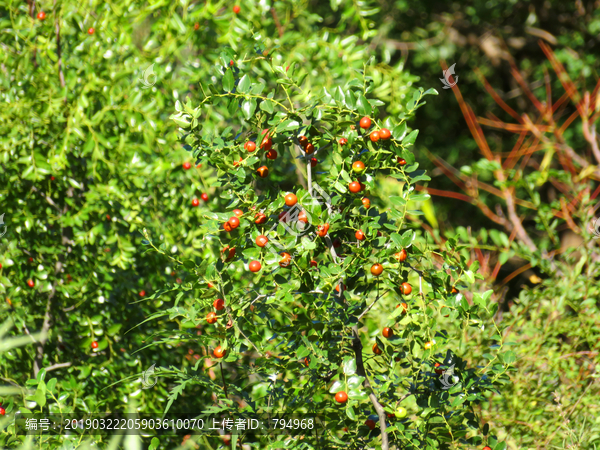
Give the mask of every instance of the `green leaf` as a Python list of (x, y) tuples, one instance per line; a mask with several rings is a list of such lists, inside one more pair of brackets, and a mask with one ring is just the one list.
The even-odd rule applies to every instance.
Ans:
[(274, 110), (274, 104), (271, 100), (267, 99), (261, 102), (259, 108), (264, 111), (270, 114), (272, 114)]
[(252, 117), (256, 109), (256, 100), (253, 98), (249, 99), (247, 99), (242, 102), (242, 111), (244, 116), (248, 121)]
[(408, 147), (412, 145), (415, 141), (419, 132), (419, 130), (414, 130), (406, 136), (402, 141), (402, 145), (405, 147)]
[(348, 390), (348, 395), (349, 399), (356, 400), (366, 400), (368, 399), (368, 395), (365, 391), (361, 390), (353, 389)]
[(370, 116), (372, 112), (371, 107), (371, 106), (362, 93), (358, 93), (356, 105), (359, 113), (362, 115), (366, 116)]
[(364, 381), (364, 377), (360, 376), (354, 375), (347, 379), (347, 384), (349, 389), (359, 389)]
[(357, 372), (356, 371), (357, 368), (355, 359), (351, 357), (349, 357), (344, 360), (343, 366), (342, 364), (344, 374), (347, 375), (353, 375)]
[(474, 283), (475, 280), (473, 272), (470, 270), (466, 270), (468, 271), (465, 271), (463, 275), (464, 275), (470, 284)]
[(153, 437), (152, 439), (148, 450), (157, 450), (160, 444), (160, 440), (156, 437)]
[(233, 90), (234, 86), (234, 77), (232, 71), (229, 69), (227, 69), (224, 76), (222, 81), (223, 87), (223, 88), (226, 92), (230, 92)]
[(344, 390), (344, 386), (345, 387), (343, 382), (339, 380), (336, 380), (332, 385), (329, 391), (330, 393), (334, 394), (342, 390)]
[(248, 93), (250, 89), (251, 83), (251, 81), (248, 75), (244, 75), (240, 80), (237, 87), (237, 92), (243, 94)]
[(354, 411), (353, 407), (347, 407), (346, 409), (346, 413), (347, 417), (351, 420), (356, 421), (356, 415)]
[(502, 355), (503, 359), (506, 364), (511, 364), (515, 362), (516, 360), (516, 356), (514, 352), (512, 351), (507, 351)]
[(406, 122), (404, 122), (399, 125), (395, 127), (391, 130), (392, 136), (395, 140), (402, 141), (404, 138), (407, 132), (407, 127)]

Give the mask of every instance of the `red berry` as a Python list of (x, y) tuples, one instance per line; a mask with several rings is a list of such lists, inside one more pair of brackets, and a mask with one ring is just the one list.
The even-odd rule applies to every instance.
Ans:
[(258, 235), (255, 241), (258, 246), (260, 247), (264, 247), (266, 246), (268, 242), (268, 238), (267, 237), (263, 235)]
[(407, 258), (407, 251), (404, 249), (401, 250), (401, 251), (394, 254), (394, 256), (398, 261), (402, 262), (406, 260)]
[(201, 195), (201, 199), (205, 202), (207, 202), (209, 198), (207, 194), (206, 193), (202, 193)]
[(373, 131), (370, 135), (370, 139), (372, 142), (376, 142), (380, 139), (380, 135), (378, 131)]
[(290, 207), (294, 206), (297, 202), (297, 197), (296, 195), (292, 193), (288, 193), (285, 197), (285, 204)]
[(361, 191), (361, 185), (359, 182), (355, 181), (353, 182), (351, 182), (348, 187), (351, 193), (357, 193)]
[(221, 347), (222, 346), (218, 346), (214, 349), (213, 354), (216, 358), (221, 358), (225, 356), (226, 350)]
[(192, 201), (192, 206), (195, 207), (199, 206), (199, 200), (196, 198), (195, 197)]
[(245, 149), (249, 152), (254, 152), (256, 149), (256, 143), (252, 141), (247, 141), (244, 146)]
[(340, 138), (339, 140), (339, 144), (342, 145), (342, 146), (347, 144), (348, 140), (345, 138)]
[(54, 178), (56, 177), (52, 176), (49, 178), (53, 181), (56, 179)]
[(268, 152), (269, 151), (271, 150), (273, 142), (271, 138), (268, 135), (264, 137), (260, 145), (260, 149), (262, 149)]
[(318, 265), (317, 261), (313, 260), (310, 261), (310, 266), (315, 267), (319, 266)]
[(347, 393), (343, 391), (339, 391), (339, 392), (335, 394), (335, 400), (339, 403), (346, 403), (348, 399), (348, 397)]
[(366, 116), (362, 118), (359, 123), (359, 126), (364, 129), (368, 129), (371, 125), (371, 119), (368, 117)]
[(391, 133), (389, 129), (383, 128), (379, 131), (379, 133), (380, 139), (384, 140), (388, 140), (391, 136)]
[(142, 290), (139, 292), (139, 296), (141, 297), (145, 297), (146, 293), (144, 290)]
[(271, 149), (266, 153), (266, 157), (269, 159), (273, 160), (277, 159), (278, 154), (275, 150)]
[(441, 364), (436, 362), (434, 365), (435, 369), (435, 373), (438, 374), (442, 374), (443, 372), (443, 370), (437, 368), (441, 366)]
[(258, 224), (263, 224), (267, 221), (267, 217), (264, 213), (260, 212), (255, 215), (255, 223)]
[(234, 65), (234, 61), (232, 60), (230, 60), (230, 66), (233, 66)]
[(236, 14), (238, 14), (241, 10), (240, 6), (236, 5), (233, 8), (233, 12)]
[(239, 218), (236, 216), (232, 216), (228, 221), (229, 226), (230, 224), (231, 229), (234, 229), (238, 227), (240, 223)]
[(197, 30), (200, 28), (200, 24), (196, 22), (194, 25), (194, 29)]
[(376, 426), (376, 422), (374, 421), (375, 420), (370, 419), (366, 420), (365, 424), (369, 429), (373, 430), (375, 427)]
[(311, 167), (316, 167), (318, 163), (317, 159), (315, 158), (311, 158)]
[(482, 449), (484, 450), (493, 450), (488, 446), (487, 446)]
[(299, 135), (298, 140), (300, 144), (305, 149), (309, 142), (308, 143), (308, 138), (305, 136), (300, 136)]
[(257, 174), (262, 178), (264, 178), (268, 176), (269, 170), (267, 166), (262, 166), (257, 169)]
[(412, 292), (412, 288), (410, 284), (406, 282), (403, 282), (401, 286), (401, 290), (403, 294), (404, 295), (408, 295)]
[(215, 312), (209, 312), (207, 315), (206, 319), (209, 324), (212, 324), (217, 322), (217, 316)]
[(216, 299), (213, 303), (214, 308), (218, 311), (224, 309), (224, 305), (225, 303), (223, 299)]
[(382, 265), (378, 263), (379, 264), (373, 264), (371, 267), (371, 273), (374, 275), (372, 276), (378, 277), (383, 271), (383, 267)]
[(228, 244), (222, 251), (222, 253), (224, 253), (228, 250), (229, 250), (228, 254), (226, 257), (226, 261), (228, 261), (232, 259), (235, 256), (236, 252), (236, 247), (230, 248)]
[(392, 329), (388, 327), (384, 327), (386, 328), (383, 328), (382, 333), (384, 337), (389, 338), (393, 337), (394, 333)]
[(191, 167), (191, 163), (189, 162), (184, 162), (183, 165), (184, 170), (189, 170)]
[(370, 208), (371, 204), (369, 199), (365, 197), (365, 198), (362, 199), (362, 203), (365, 209), (366, 209)]
[(91, 345), (92, 348), (94, 349), (98, 348), (98, 343), (97, 341), (93, 341)]
[(38, 21), (39, 20), (43, 21), (46, 17), (46, 16), (45, 12), (41, 11), (37, 14)]
[(283, 267), (287, 267), (290, 265), (291, 261), (291, 256), (289, 253), (285, 252), (283, 252), (282, 254), (281, 252), (282, 259), (279, 263), (280, 266)]
[(249, 264), (249, 270), (254, 273), (255, 273), (261, 270), (261, 263), (258, 261), (251, 261)]
[(398, 157), (397, 160), (398, 164), (402, 166), (406, 165), (406, 163), (407, 163), (405, 159), (401, 158)]
[(89, 35), (93, 35), (95, 30), (93, 29), (95, 28), (89, 28), (87, 32), (88, 32)]
[(5, 414), (5, 410), (4, 408), (0, 406), (0, 415), (4, 416)]
[(305, 211), (303, 209), (298, 215), (298, 221), (300, 221), (306, 224), (308, 223), (308, 218)]
[(242, 210), (238, 209), (234, 209), (233, 212), (236, 215), (234, 216), (240, 217), (244, 214)]
[(35, 286), (35, 282), (31, 279), (30, 278), (27, 282), (28, 286), (31, 288), (33, 288)]
[(317, 228), (317, 233), (319, 237), (324, 237), (326, 236), (330, 226), (329, 225), (327, 222), (326, 224), (320, 225)]

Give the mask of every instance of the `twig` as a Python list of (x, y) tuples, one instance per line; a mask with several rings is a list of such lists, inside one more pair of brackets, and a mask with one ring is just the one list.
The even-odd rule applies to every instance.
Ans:
[(46, 372), (53, 371), (51, 370), (56, 370), (62, 368), (69, 367), (73, 364), (71, 362), (67, 362), (65, 363), (58, 363), (45, 368)]
[(365, 389), (370, 390), (369, 397), (376, 411), (379, 418), (380, 429), (381, 431), (382, 443), (381, 450), (389, 450), (388, 436), (386, 422), (386, 414), (384, 408), (378, 401), (369, 382), (364, 366), (362, 352), (363, 346), (358, 333), (358, 325), (353, 325), (352, 330), (353, 335), (352, 346), (355, 354), (357, 366), (357, 375), (364, 377), (363, 385)]
[(279, 35), (280, 39), (283, 36), (284, 32), (284, 30), (278, 18), (275, 8), (272, 7), (270, 10), (271, 13), (277, 28)]
[(383, 297), (383, 295), (380, 295), (372, 302), (370, 306), (369, 306), (358, 316), (357, 321), (357, 322), (361, 322), (360, 321), (365, 314), (377, 303), (377, 301)]
[(43, 363), (44, 351), (44, 346), (47, 340), (47, 333), (50, 327), (51, 315), (51, 301), (55, 293), (55, 289), (53, 285), (52, 292), (48, 296), (42, 329), (42, 335), (37, 345), (36, 354), (33, 364), (34, 373), (34, 377), (37, 378), (37, 376)]
[(222, 365), (221, 361), (219, 364), (220, 368), (220, 369), (223, 385), (224, 392), (225, 394), (226, 399), (228, 396), (227, 386), (225, 381), (224, 376)]
[[(55, 20), (56, 43), (57, 47), (58, 64), (59, 72), (59, 76), (61, 87), (65, 88), (65, 81), (62, 66), (61, 46), (60, 39), (60, 34), (59, 15), (56, 8), (56, 0), (54, 0)], [(67, 98), (65, 94), (65, 103)]]
[[(303, 188), (308, 190), (308, 185), (300, 164), (296, 158), (294, 156), (293, 160), (296, 168), (296, 173), (299, 179), (299, 181)], [(294, 148), (297, 150), (297, 154), (302, 157), (303, 156), (303, 151), (297, 139), (294, 136), (293, 140), (294, 144)]]

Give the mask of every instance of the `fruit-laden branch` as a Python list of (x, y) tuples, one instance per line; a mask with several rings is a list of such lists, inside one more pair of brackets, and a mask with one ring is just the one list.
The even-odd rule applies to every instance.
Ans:
[(380, 427), (382, 439), (382, 450), (389, 450), (388, 435), (386, 428), (386, 414), (384, 408), (378, 401), (368, 380), (364, 365), (362, 352), (363, 346), (358, 333), (358, 325), (354, 325), (352, 328), (353, 337), (352, 346), (355, 353), (357, 368), (357, 375), (364, 377), (363, 387), (370, 391), (369, 397), (376, 411), (379, 418)]

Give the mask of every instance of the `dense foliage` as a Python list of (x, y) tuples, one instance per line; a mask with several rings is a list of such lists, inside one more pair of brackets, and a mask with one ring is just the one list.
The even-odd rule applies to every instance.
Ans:
[[(227, 1), (184, 2), (19, 2), (0, 0), (0, 323), (0, 447), (14, 448), (35, 442), (13, 435), (16, 411), (70, 412), (141, 411), (146, 412), (221, 411), (238, 399), (242, 408), (263, 407), (270, 395), (281, 403), (297, 394), (330, 424), (327, 445), (381, 445), (383, 425), (363, 383), (356, 350), (362, 343), (363, 365), (375, 396), (388, 413), (406, 407), (406, 417), (387, 417), (387, 437), (403, 446), (488, 445), (493, 448), (593, 448), (599, 441), (598, 403), (598, 255), (597, 223), (598, 171), (598, 10), (592, 2), (410, 2), (381, 0), (314, 2), (243, 2), (235, 12)], [(295, 193), (311, 226), (279, 221), (287, 192)], [(356, 122), (365, 115), (392, 132), (389, 140), (370, 141)], [(431, 363), (445, 363), (448, 350), (461, 382), (448, 391), (440, 385), (445, 375)], [(89, 443), (65, 435), (36, 442), (38, 448), (87, 447)], [(261, 143), (267, 129), (278, 159), (242, 148), (247, 139)], [(442, 90), (440, 59), (457, 66), (458, 87)], [(221, 227), (235, 208), (243, 210), (239, 228), (227, 234)], [(215, 325), (206, 324), (206, 316), (219, 296), (227, 302)], [(307, 135), (316, 151), (307, 158), (294, 138)], [(155, 364), (157, 385), (143, 390), (144, 372)], [(223, 365), (216, 365), (211, 352), (218, 343), (228, 348)], [(337, 405), (332, 394), (343, 385), (350, 395), (347, 405)], [(173, 448), (182, 437), (164, 437), (150, 448)], [(210, 438), (191, 444), (215, 449), (228, 441)], [(263, 250), (255, 246), (258, 232), (274, 237)], [(307, 237), (327, 220), (329, 237)], [(129, 436), (121, 445), (129, 449), (148, 445)], [(267, 223), (255, 224), (252, 206), (264, 213)], [(349, 194), (349, 183), (360, 178), (364, 190)], [(246, 270), (253, 259), (263, 264), (256, 276)], [(384, 275), (371, 277), (371, 265), (381, 262)], [(382, 328), (393, 325), (396, 338), (383, 338)], [(365, 173), (352, 172), (353, 161), (365, 162)], [(280, 268), (281, 252), (288, 250), (291, 264)], [(393, 255), (406, 247), (408, 259), (399, 263)], [(407, 297), (397, 291), (404, 281), (413, 287)], [(422, 345), (435, 339), (435, 347), (425, 351)], [(395, 305), (405, 300), (409, 313)]]

